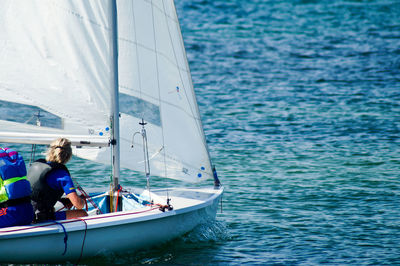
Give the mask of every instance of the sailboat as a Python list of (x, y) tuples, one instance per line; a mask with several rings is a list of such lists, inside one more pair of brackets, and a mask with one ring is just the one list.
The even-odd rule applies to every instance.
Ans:
[[(161, 244), (188, 232), (201, 223), (215, 219), (223, 190), (211, 161), (199, 113), (178, 19), (173, 0), (29, 0), (23, 1), (1, 0), (0, 8), (0, 143), (18, 143), (24, 145), (46, 145), (58, 137), (68, 138), (72, 143), (75, 155), (81, 158), (112, 166), (110, 190), (91, 193), (87, 217), (4, 228), (0, 228), (0, 262), (13, 263), (44, 263), (66, 261), (75, 263), (81, 259), (113, 252), (133, 251)], [(121, 168), (143, 173), (146, 190), (124, 190), (120, 180)], [(211, 184), (206, 187), (195, 186), (179, 188), (150, 188), (152, 176), (169, 178), (192, 184), (208, 180)]]

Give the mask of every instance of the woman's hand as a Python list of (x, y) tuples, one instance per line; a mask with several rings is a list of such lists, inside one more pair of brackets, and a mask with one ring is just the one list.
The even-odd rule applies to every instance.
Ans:
[(68, 194), (67, 197), (71, 202), (74, 207), (78, 209), (83, 209), (85, 206), (85, 200), (78, 196), (76, 192), (72, 192)]

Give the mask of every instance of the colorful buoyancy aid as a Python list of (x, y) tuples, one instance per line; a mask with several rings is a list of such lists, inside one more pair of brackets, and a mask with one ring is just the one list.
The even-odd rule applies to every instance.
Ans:
[(10, 206), (18, 204), (25, 201), (30, 202), (31, 188), (30, 184), (26, 177), (27, 173), (25, 163), (22, 156), (16, 151), (8, 148), (0, 148), (0, 205), (6, 205)]

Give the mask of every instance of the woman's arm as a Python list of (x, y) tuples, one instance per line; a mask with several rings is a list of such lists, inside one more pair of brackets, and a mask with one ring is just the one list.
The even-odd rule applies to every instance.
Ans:
[(72, 192), (68, 194), (67, 197), (71, 202), (75, 208), (80, 209), (84, 208), (85, 204), (85, 201), (81, 198), (78, 196), (76, 192)]

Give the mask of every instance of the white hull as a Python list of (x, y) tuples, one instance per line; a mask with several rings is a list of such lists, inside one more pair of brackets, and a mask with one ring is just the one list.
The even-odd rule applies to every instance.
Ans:
[[(223, 188), (217, 189), (169, 189), (169, 194), (174, 210), (162, 212), (155, 206), (143, 209), (91, 216), (79, 219), (60, 221), (66, 230), (68, 238), (64, 256), (65, 245), (64, 240), (65, 234), (61, 225), (54, 223), (48, 223), (25, 226), (4, 228), (0, 229), (0, 262), (13, 263), (44, 263), (66, 261), (74, 263), (82, 258), (86, 258), (110, 252), (132, 251), (160, 244), (177, 237), (191, 230), (198, 224), (214, 219), (222, 196)], [(163, 190), (153, 190), (155, 194), (161, 193)]]

